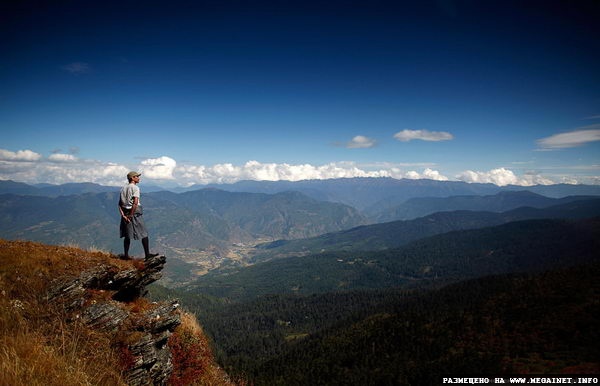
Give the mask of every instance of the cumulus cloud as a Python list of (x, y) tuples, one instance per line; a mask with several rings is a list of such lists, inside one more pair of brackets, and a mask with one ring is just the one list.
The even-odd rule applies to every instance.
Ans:
[[(353, 162), (334, 162), (321, 165), (278, 163), (264, 163), (254, 160), (238, 165), (230, 163), (215, 164), (210, 166), (185, 163), (180, 164), (170, 157), (166, 156), (144, 159), (136, 165), (125, 165), (76, 157), (70, 154), (55, 153), (46, 158), (30, 150), (12, 151), (0, 149), (0, 180), (12, 180), (29, 183), (38, 183), (43, 182), (55, 184), (74, 182), (92, 182), (104, 185), (115, 186), (126, 183), (126, 175), (131, 169), (143, 172), (146, 182), (161, 184), (168, 180), (184, 186), (196, 184), (221, 183), (232, 183), (243, 180), (291, 181), (362, 177), (389, 177), (399, 179), (428, 179), (446, 182), (449, 178), (440, 172), (435, 164), (427, 163), (414, 164), (381, 162), (369, 164), (360, 164)], [(511, 184), (525, 186), (554, 183), (558, 181), (568, 183), (580, 183), (585, 182), (566, 173), (562, 175), (552, 175), (554, 181), (535, 172), (526, 172), (518, 176), (510, 170), (502, 167), (487, 171), (466, 170), (458, 175), (454, 179), (472, 183), (491, 183), (502, 186)], [(600, 183), (597, 177), (586, 177), (585, 183)], [(588, 167), (596, 171), (599, 165), (593, 165)]]
[[(0, 180), (13, 180), (28, 183), (46, 183), (59, 184), (75, 182), (93, 182), (109, 186), (120, 185), (126, 180), (126, 175), (129, 169), (122, 165), (92, 160), (82, 160), (68, 154), (53, 154), (44, 159), (40, 154), (32, 152), (13, 152), (0, 150)], [(34, 161), (36, 163), (28, 162), (23, 161)]]
[(442, 141), (451, 140), (454, 138), (452, 134), (447, 132), (443, 132), (423, 130), (412, 130), (406, 129), (394, 134), (394, 138), (398, 140), (403, 142), (407, 142), (412, 140), (435, 141)]
[(247, 162), (243, 165), (239, 166), (228, 163), (214, 165), (210, 167), (193, 165), (181, 167), (181, 176), (183, 180), (194, 181), (198, 183), (230, 183), (242, 180), (258, 180), (277, 181), (281, 180), (296, 181), (312, 179), (348, 178), (355, 177), (389, 177), (390, 173), (384, 170), (375, 170), (369, 171), (361, 169), (351, 162), (331, 163), (319, 166), (304, 164), (293, 165), (285, 163), (263, 163), (253, 160)]
[(458, 179), (465, 182), (474, 183), (492, 183), (501, 186), (517, 183), (517, 178), (515, 174), (510, 170), (503, 168), (498, 168), (485, 172), (468, 170), (464, 171), (457, 176), (457, 180)]
[(581, 128), (581, 129), (569, 132), (557, 134), (537, 140), (538, 147), (542, 150), (554, 150), (568, 148), (579, 147), (591, 142), (600, 141), (600, 124), (596, 124)]
[(421, 174), (416, 171), (410, 171), (405, 173), (403, 177), (409, 179), (429, 179), (439, 181), (447, 181), (448, 179), (446, 176), (442, 175), (439, 171), (428, 168), (426, 168)]
[(505, 168), (497, 168), (486, 172), (468, 170), (463, 172), (456, 176), (457, 179), (465, 182), (474, 183), (491, 183), (500, 186), (512, 185), (529, 186), (541, 184), (542, 185), (546, 185), (553, 184), (554, 182), (544, 177), (537, 174), (526, 174), (520, 177), (516, 176), (513, 171)]
[(41, 154), (34, 152), (30, 150), (20, 150), (15, 152), (3, 149), (0, 149), (0, 160), (11, 161), (25, 161), (27, 162), (38, 161), (42, 158)]
[(48, 158), (49, 161), (56, 162), (74, 162), (78, 160), (75, 156), (71, 154), (67, 154), (55, 153), (56, 154), (51, 154)]
[(377, 141), (373, 139), (365, 136), (359, 135), (357, 135), (350, 141), (346, 144), (347, 149), (348, 148), (370, 148), (375, 146)]
[(374, 169), (359, 165), (353, 162), (340, 162), (321, 165), (302, 164), (294, 165), (284, 163), (280, 164), (274, 163), (261, 163), (257, 161), (249, 161), (242, 165), (237, 166), (229, 163), (223, 164), (217, 164), (210, 167), (204, 166), (189, 165), (178, 168), (180, 181), (185, 181), (186, 185), (214, 183), (231, 183), (243, 180), (258, 180), (275, 181), (284, 180), (289, 181), (334, 179), (335, 178), (370, 177), (389, 177), (399, 179), (403, 178), (416, 179), (429, 179), (441, 181), (445, 181), (449, 179), (436, 170), (427, 167), (420, 173), (416, 171), (405, 172), (395, 164), (382, 164)]
[(91, 69), (88, 63), (80, 62), (74, 62), (61, 66), (61, 69), (75, 75), (79, 75), (88, 73), (92, 70)]
[(447, 181), (448, 179), (447, 177), (443, 175), (438, 171), (427, 168), (428, 169), (425, 169), (423, 173), (423, 177), (429, 179), (440, 181)]
[(140, 164), (140, 170), (144, 176), (151, 179), (162, 180), (167, 180), (174, 179), (173, 172), (176, 168), (177, 164), (175, 160), (166, 156), (162, 156), (157, 158), (143, 160)]

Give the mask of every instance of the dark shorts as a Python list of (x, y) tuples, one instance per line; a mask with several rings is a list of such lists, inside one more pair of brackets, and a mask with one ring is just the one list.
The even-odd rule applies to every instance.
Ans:
[(126, 222), (123, 218), (121, 218), (120, 229), (120, 238), (127, 238), (137, 240), (139, 240), (149, 236), (140, 210), (135, 213), (130, 222)]

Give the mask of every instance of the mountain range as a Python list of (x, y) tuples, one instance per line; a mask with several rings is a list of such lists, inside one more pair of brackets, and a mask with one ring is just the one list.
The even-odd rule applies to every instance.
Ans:
[(223, 274), (209, 273), (181, 290), (154, 289), (156, 299), (178, 297), (196, 313), (207, 333), (212, 337), (219, 362), (232, 374), (242, 375), (258, 385), (293, 384), (413, 384), (436, 385), (446, 374), (597, 374), (600, 369), (597, 345), (597, 306), (600, 235), (600, 217), (572, 220), (548, 219), (519, 221), (486, 228), (451, 232), (418, 240), (400, 248), (371, 252), (335, 252), (273, 260)]
[(220, 272), (216, 270), (198, 279), (187, 288), (197, 292), (236, 301), (272, 294), (302, 294), (306, 295), (344, 290), (398, 287), (405, 288), (424, 288), (494, 274), (534, 271), (578, 264), (598, 259), (597, 252), (600, 248), (600, 216), (592, 219), (574, 220), (550, 219), (517, 221), (491, 227), (450, 232), (417, 240), (399, 248), (391, 248), (378, 251), (360, 251), (356, 250), (336, 251), (273, 260), (232, 271)]
[[(169, 252), (169, 256), (184, 258), (202, 253), (216, 260), (227, 257), (235, 244), (241, 249), (246, 243), (253, 245), (259, 240), (266, 241), (277, 239), (309, 237), (324, 233), (350, 228), (365, 223), (365, 218), (354, 209), (342, 204), (318, 201), (296, 192), (285, 192), (271, 195), (256, 193), (240, 193), (206, 189), (177, 194), (165, 191), (143, 194), (141, 200), (152, 241), (163, 252)], [(25, 239), (57, 244), (69, 244), (87, 248), (91, 247), (105, 250), (120, 251), (122, 247), (118, 235), (119, 218), (117, 209), (118, 189), (108, 192), (51, 197), (43, 196), (7, 194), (0, 195), (0, 236), (9, 239)]]
[(379, 207), (372, 213), (370, 209), (364, 210), (365, 214), (372, 218), (377, 222), (387, 222), (397, 220), (409, 220), (429, 215), (435, 212), (465, 210), (475, 211), (504, 212), (521, 207), (542, 208), (580, 200), (593, 198), (596, 196), (569, 196), (558, 198), (547, 197), (530, 191), (502, 191), (493, 195), (465, 195), (446, 197), (417, 197), (408, 199), (399, 205), (387, 208)]
[[(555, 195), (583, 193), (600, 195), (600, 188), (595, 186), (560, 185), (530, 187), (528, 191), (512, 191), (514, 187), (425, 180), (397, 180), (386, 178), (356, 178), (346, 179), (290, 182), (246, 181), (234, 184), (183, 190), (178, 193), (142, 185), (142, 201), (153, 247), (170, 256), (172, 262), (165, 271), (165, 277), (174, 282), (187, 282), (197, 275), (218, 268), (230, 269), (277, 257), (337, 250), (375, 250), (397, 247), (413, 240), (450, 231), (490, 226), (527, 218), (572, 217), (563, 213), (540, 212), (535, 209), (590, 200), (590, 196), (561, 196), (557, 198), (531, 192), (543, 190)], [(11, 239), (25, 239), (57, 244), (66, 244), (117, 252), (122, 248), (118, 233), (118, 217), (116, 206), (119, 188), (87, 183), (56, 185), (41, 184), (36, 186), (10, 181), (0, 181), (0, 237)], [(379, 223), (395, 217), (414, 218), (403, 222)], [(594, 203), (589, 211), (582, 209), (584, 215), (596, 213)], [(132, 253), (139, 253), (142, 249), (135, 243)], [(398, 206), (388, 207), (394, 202), (401, 202)]]
[[(456, 181), (448, 181), (397, 179), (383, 177), (381, 178), (344, 178), (321, 180), (283, 181), (241, 181), (230, 184), (218, 184), (196, 185), (188, 187), (163, 188), (156, 186), (142, 184), (142, 190), (147, 193), (164, 190), (180, 193), (209, 188), (233, 192), (259, 193), (272, 194), (290, 191), (297, 191), (317, 200), (342, 203), (372, 214), (386, 211), (401, 204), (410, 198), (421, 197), (445, 197), (469, 195), (474, 196), (492, 195), (505, 191), (527, 191), (548, 197), (557, 198), (577, 195), (600, 196), (600, 185), (572, 185), (568, 184), (538, 185), (525, 187), (510, 185), (501, 187), (493, 184), (468, 183)], [(58, 185), (44, 184), (32, 185), (8, 180), (0, 182), (0, 194), (6, 193), (47, 196), (53, 196), (114, 191), (119, 188), (89, 183), (74, 183)]]
[[(154, 246), (167, 255), (164, 280), (149, 289), (153, 300), (179, 298), (185, 308), (195, 313), (213, 343), (217, 360), (232, 377), (257, 385), (298, 384), (437, 384), (442, 374), (598, 373), (597, 297), (600, 238), (600, 191), (598, 186), (498, 187), (494, 185), (366, 178), (341, 180), (285, 182), (250, 182), (167, 191), (142, 185), (142, 203)], [(117, 202), (118, 188), (91, 184), (51, 185), (28, 185), (0, 180), (0, 238), (26, 239), (119, 251)]]
[[(347, 230), (322, 235), (307, 239), (289, 240), (281, 240), (259, 245), (255, 252), (253, 261), (261, 261), (275, 258), (336, 251), (368, 251), (399, 247), (413, 241), (426, 237), (453, 231), (481, 228), (498, 225), (514, 221), (530, 219), (557, 218), (584, 218), (596, 216), (600, 216), (600, 198), (590, 198), (583, 196), (569, 197), (562, 199), (552, 199), (536, 195), (532, 195), (541, 204), (562, 203), (544, 208), (523, 207), (500, 213), (492, 212), (464, 210), (438, 212), (422, 217), (405, 221), (397, 221), (361, 226)], [(503, 202), (507, 196), (524, 197), (531, 198), (530, 194), (514, 193), (506, 192), (489, 198), (485, 200), (491, 207), (494, 202), (492, 198), (499, 198)], [(456, 198), (452, 197), (447, 199), (433, 200), (441, 205), (445, 202), (452, 204)], [(473, 202), (478, 203), (477, 199), (467, 199), (466, 203)], [(531, 204), (533, 200), (526, 200)], [(517, 201), (511, 200), (513, 204)]]
[(231, 184), (195, 185), (185, 189), (194, 190), (201, 188), (212, 187), (229, 191), (264, 193), (271, 194), (284, 191), (298, 191), (318, 200), (338, 202), (352, 206), (361, 211), (372, 213), (382, 212), (401, 204), (410, 198), (419, 197), (447, 197), (463, 195), (492, 195), (504, 191), (521, 191), (525, 190), (548, 197), (557, 198), (578, 195), (589, 195), (596, 196), (600, 195), (600, 185), (575, 185), (563, 184), (530, 186), (526, 187), (511, 185), (501, 187), (493, 184), (468, 183), (456, 181), (439, 181), (423, 179), (414, 180), (383, 177), (381, 178), (347, 178), (320, 180), (286, 181), (241, 181)]

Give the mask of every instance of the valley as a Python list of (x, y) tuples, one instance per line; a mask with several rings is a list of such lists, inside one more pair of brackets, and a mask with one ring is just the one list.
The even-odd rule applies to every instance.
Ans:
[[(224, 253), (216, 248), (213, 249), (209, 248), (199, 250), (195, 250), (191, 248), (179, 248), (165, 244), (160, 239), (156, 242), (160, 245), (159, 249), (176, 261), (178, 261), (177, 265), (169, 267), (162, 281), (163, 285), (178, 287), (186, 286), (199, 277), (216, 270), (223, 272), (249, 266), (253, 255), (256, 254), (256, 248), (254, 243), (242, 244), (244, 243), (238, 243), (225, 246)], [(255, 241), (260, 244), (268, 242), (268, 239), (260, 238)]]

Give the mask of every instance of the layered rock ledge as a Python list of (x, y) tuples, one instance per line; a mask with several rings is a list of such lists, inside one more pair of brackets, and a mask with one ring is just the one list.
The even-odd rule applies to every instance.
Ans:
[(165, 256), (158, 256), (142, 261), (134, 261), (131, 267), (125, 268), (121, 265), (101, 264), (84, 271), (78, 277), (62, 278), (54, 281), (47, 294), (47, 300), (62, 306), (72, 322), (81, 322), (92, 328), (117, 334), (121, 343), (120, 351), (126, 366), (125, 375), (130, 385), (162, 385), (166, 384), (173, 369), (170, 352), (168, 348), (168, 338), (181, 322), (178, 301), (155, 303), (141, 302), (140, 298), (147, 292), (146, 286), (161, 278), (166, 260)]

